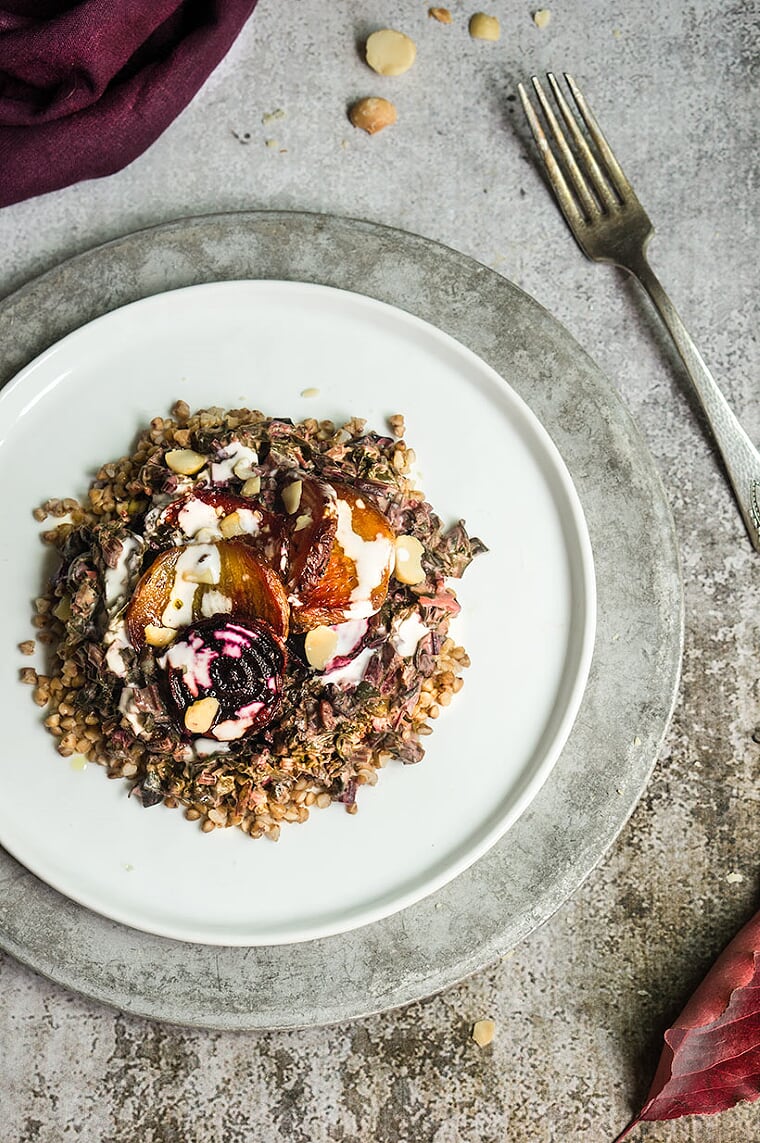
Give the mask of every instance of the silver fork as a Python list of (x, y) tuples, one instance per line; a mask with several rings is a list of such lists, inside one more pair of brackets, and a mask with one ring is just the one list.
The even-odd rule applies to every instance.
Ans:
[(553, 73), (546, 76), (568, 134), (563, 129), (537, 76), (532, 77), (533, 87), (560, 159), (556, 157), (523, 84), (518, 85), (521, 100), (559, 206), (579, 246), (590, 259), (619, 266), (637, 278), (649, 296), (672, 337), (696, 391), (722, 457), (752, 543), (760, 552), (760, 454), (740, 425), (646, 258), (646, 250), (653, 231), (652, 225), (573, 78), (565, 72), (565, 78), (594, 149), (589, 144)]

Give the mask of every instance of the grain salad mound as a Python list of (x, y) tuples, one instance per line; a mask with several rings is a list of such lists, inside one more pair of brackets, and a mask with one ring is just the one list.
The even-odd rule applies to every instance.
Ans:
[[(37, 639), (51, 652), (47, 675), (23, 668), (37, 705), (50, 707), (45, 722), (63, 757), (102, 764), (112, 778), (126, 779), (143, 806), (178, 806), (206, 832), (235, 825), (252, 837), (278, 838), (282, 821), (306, 821), (311, 809), (339, 801), (354, 814), (358, 787), (377, 783), (377, 771), (393, 758), (412, 764), (424, 757), (422, 740), (461, 686), (469, 658), (447, 633), (460, 604), (445, 577), (459, 578), (484, 545), (468, 535), (462, 521), (446, 530), (410, 474), (415, 457), (403, 440), (403, 417), (388, 419), (393, 436), (368, 432), (359, 417), (339, 426), (327, 421), (269, 418), (254, 410), (191, 409), (178, 400), (170, 418), (156, 417), (139, 437), (132, 455), (102, 466), (85, 500), (49, 500), (34, 512), (36, 520), (59, 520), (42, 538), (57, 549), (60, 562), (46, 593), (36, 600)], [(33, 639), (19, 649), (31, 655)]]

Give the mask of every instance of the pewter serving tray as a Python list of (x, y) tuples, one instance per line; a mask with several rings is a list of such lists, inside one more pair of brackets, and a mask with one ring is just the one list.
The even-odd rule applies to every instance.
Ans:
[(651, 773), (676, 697), (682, 640), (682, 595), (672, 520), (652, 460), (613, 388), (561, 325), (516, 287), (481, 265), (422, 238), (351, 220), (290, 213), (252, 213), (192, 218), (127, 236), (75, 258), (42, 276), (0, 304), (0, 373), (3, 383), (52, 343), (91, 320), (130, 302), (180, 287), (214, 281), (273, 279), (318, 283), (356, 292), (406, 310), (451, 335), (495, 369), (527, 403), (557, 445), (582, 503), (594, 554), (598, 602), (596, 643), (588, 684), (571, 736), (536, 798), (508, 832), (476, 863), (434, 894), (384, 920), (335, 936), (288, 945), (217, 947), (170, 940), (120, 925), (63, 897), (0, 850), (0, 943), (19, 960), (75, 991), (130, 1012), (180, 1024), (226, 1029), (258, 1029), (329, 1023), (403, 1004), (444, 988), (501, 956), (543, 921), (578, 887), (626, 822)]

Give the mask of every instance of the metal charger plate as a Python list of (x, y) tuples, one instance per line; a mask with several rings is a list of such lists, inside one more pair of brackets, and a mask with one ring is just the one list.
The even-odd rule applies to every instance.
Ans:
[(589, 683), (570, 738), (539, 795), (503, 838), (471, 868), (427, 899), (375, 924), (337, 936), (294, 945), (241, 948), (184, 944), (120, 926), (59, 895), (0, 849), (0, 945), (19, 960), (70, 989), (135, 1014), (185, 1025), (223, 1029), (271, 1029), (337, 1022), (407, 1003), (448, 986), (497, 959), (550, 916), (585, 878), (619, 833), (647, 782), (669, 721), (678, 685), (683, 633), (683, 601), (673, 523), (653, 461), (614, 389), (562, 326), (516, 286), (472, 260), (417, 236), (357, 221), (316, 215), (263, 212), (190, 218), (127, 236), (74, 258), (32, 282), (0, 304), (0, 379), (3, 384), (46, 347), (97, 316), (142, 297), (201, 282), (265, 278), (315, 282), (362, 293), (413, 313), (455, 337), (497, 370), (528, 404), (555, 440), (580, 495), (594, 550), (598, 599), (597, 636)]

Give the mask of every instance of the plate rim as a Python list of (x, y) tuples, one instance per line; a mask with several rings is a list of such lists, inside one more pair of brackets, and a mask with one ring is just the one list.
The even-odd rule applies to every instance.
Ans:
[[(194, 248), (206, 255), (191, 273), (223, 277), (226, 260), (243, 267), (234, 277), (281, 277), (325, 281), (326, 263), (330, 267), (326, 284), (334, 285), (342, 270), (350, 278), (349, 270), (325, 259), (326, 248), (338, 239), (346, 245), (374, 246), (374, 253), (401, 255), (407, 269), (426, 259), (454, 271), (492, 307), (499, 293), (538, 322), (544, 334), (559, 336), (594, 379), (635, 457), (652, 499), (661, 545), (658, 585), (667, 594), (668, 616), (662, 616), (657, 658), (666, 675), (647, 729), (647, 758), (636, 763), (634, 780), (627, 782), (614, 822), (607, 822), (603, 837), (584, 849), (572, 870), (557, 871), (556, 879), (538, 894), (531, 909), (486, 933), (476, 949), (435, 972), (418, 972), (363, 998), (361, 1005), (344, 997), (331, 1005), (323, 995), (296, 1018), (285, 1012), (221, 1011), (217, 1002), (175, 995), (162, 1005), (112, 981), (88, 979), (81, 963), (58, 963), (38, 947), (23, 928), (9, 932), (6, 919), (2, 941), (18, 958), (79, 991), (133, 1012), (199, 1026), (253, 1028), (297, 1026), (348, 1018), (415, 999), (450, 984), (496, 958), (544, 920), (587, 875), (622, 829), (653, 767), (676, 698), (683, 633), (683, 601), (673, 523), (655, 467), (629, 415), (607, 381), (564, 328), (521, 289), (474, 260), (419, 236), (355, 220), (280, 211), (239, 213), (184, 219), (124, 236), (57, 266), (0, 303), (0, 324), (10, 317), (31, 319), (30, 302), (38, 305), (47, 294), (48, 305), (61, 281), (87, 264), (111, 280), (121, 264), (134, 268), (142, 256), (140, 297), (165, 290), (167, 276), (188, 274), (188, 265), (177, 266), (178, 255)], [(293, 272), (287, 276), (261, 270), (261, 260), (298, 265), (298, 255), (291, 240), (297, 232), (299, 250), (307, 239), (307, 261), (315, 277)], [(9, 884), (30, 891), (30, 876), (12, 868)], [(405, 289), (386, 265), (383, 292)], [(54, 927), (59, 936), (66, 912), (58, 901)], [(249, 250), (230, 249), (230, 237), (249, 244)], [(77, 927), (91, 926), (92, 916), (77, 916)], [(146, 268), (145, 248), (152, 249), (155, 265)], [(448, 315), (455, 323), (462, 318), (453, 302)], [(88, 932), (91, 941), (103, 940), (107, 934)], [(8, 372), (19, 372), (11, 351)], [(90, 306), (104, 305), (91, 291)], [(477, 355), (493, 366), (488, 354), (476, 349)], [(115, 308), (111, 291), (104, 308)], [(377, 297), (371, 287), (355, 291)], [(259, 272), (250, 274), (251, 263)]]

